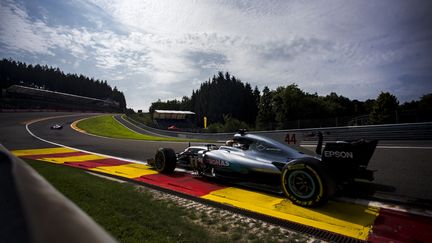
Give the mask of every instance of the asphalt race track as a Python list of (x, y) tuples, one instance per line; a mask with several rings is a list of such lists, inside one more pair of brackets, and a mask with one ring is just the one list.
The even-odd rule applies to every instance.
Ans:
[[(177, 149), (182, 149), (188, 146), (188, 143), (166, 142), (162, 145), (158, 142), (104, 138), (89, 135), (80, 133), (72, 129), (69, 125), (74, 121), (95, 115), (93, 114), (55, 113), (24, 113), (0, 113), (0, 130), (2, 135), (0, 141), (4, 146), (10, 150), (36, 148), (43, 148), (53, 146), (30, 135), (26, 129), (25, 123), (30, 121), (37, 120), (42, 117), (66, 116), (62, 117), (40, 121), (29, 125), (29, 130), (35, 135), (46, 140), (60, 144), (92, 152), (99, 153), (126, 158), (143, 161), (153, 156), (157, 149), (162, 146), (168, 146)], [(64, 124), (63, 130), (51, 130), (50, 126), (54, 124)]]
[[(32, 123), (28, 128), (34, 135), (45, 140), (75, 148), (97, 153), (141, 161), (151, 158), (159, 147), (170, 147), (177, 151), (181, 150), (189, 145), (185, 142), (158, 142), (118, 139), (104, 138), (80, 133), (72, 129), (69, 125), (75, 121), (95, 114), (59, 113), (47, 113), (0, 113), (0, 143), (10, 150), (41, 148), (53, 147), (51, 145), (32, 136), (26, 129), (25, 123), (42, 118), (51, 117), (58, 117)], [(403, 141), (405, 142), (387, 146), (381, 142), (370, 162), (370, 168), (377, 170), (375, 182), (356, 183), (349, 193), (351, 197), (373, 197), (377, 199), (384, 199), (401, 198), (409, 202), (432, 208), (432, 191), (429, 187), (432, 183), (432, 166), (430, 165), (432, 156), (432, 148), (430, 141)], [(49, 129), (52, 124), (64, 124), (64, 128), (60, 130), (53, 130)]]
[[(401, 201), (423, 206), (432, 206), (432, 191), (428, 189), (428, 185), (430, 185), (432, 173), (432, 168), (429, 164), (432, 157), (432, 141), (380, 141), (380, 142), (369, 165), (371, 170), (376, 170), (375, 179), (373, 182), (358, 182), (351, 188), (347, 188), (344, 194), (353, 197), (364, 197), (377, 200)], [(125, 126), (138, 133), (149, 134), (141, 128), (135, 126), (128, 122), (123, 120), (120, 115), (114, 117)], [(315, 147), (306, 146), (315, 149)]]

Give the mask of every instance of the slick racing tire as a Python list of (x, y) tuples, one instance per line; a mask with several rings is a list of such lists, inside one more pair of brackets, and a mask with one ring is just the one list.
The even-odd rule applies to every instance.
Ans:
[(336, 186), (333, 179), (328, 174), (323, 167), (320, 161), (312, 158), (304, 158), (302, 159), (295, 160), (286, 164), (282, 170), (281, 179), (281, 186), (284, 193), (294, 204), (306, 207), (316, 207), (325, 204), (334, 193), (336, 189)]
[(160, 148), (156, 153), (154, 163), (154, 168), (159, 172), (167, 174), (170, 174), (174, 172), (176, 165), (176, 155), (174, 150), (169, 148)]

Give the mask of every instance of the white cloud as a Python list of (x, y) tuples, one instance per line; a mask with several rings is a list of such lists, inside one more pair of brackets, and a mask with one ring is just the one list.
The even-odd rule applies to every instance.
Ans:
[[(197, 89), (200, 82), (205, 81), (219, 70), (229, 71), (243, 80), (262, 87), (267, 85), (273, 88), (294, 82), (311, 92), (325, 93), (330, 90), (355, 98), (373, 98), (376, 94), (375, 87), (392, 88), (391, 80), (396, 80), (403, 74), (432, 69), (429, 52), (421, 51), (431, 47), (430, 31), (418, 27), (419, 20), (427, 11), (419, 9), (410, 10), (404, 1), (334, 1), (330, 4), (326, 1), (305, 2), (301, 1), (191, 1), (93, 0), (83, 8), (83, 16), (91, 16), (98, 12), (111, 18), (118, 25), (102, 29), (107, 24), (100, 22), (101, 18), (94, 17), (95, 27), (83, 26), (73, 27), (47, 22), (51, 18), (33, 19), (24, 7), (12, 2), (0, 2), (0, 13), (2, 20), (0, 24), (0, 47), (10, 53), (16, 51), (45, 56), (58, 57), (57, 63), (65, 63), (58, 53), (63, 52), (69, 55), (75, 69), (113, 82), (120, 90), (124, 88), (127, 100), (135, 108), (148, 107), (152, 101), (190, 95), (192, 89)], [(51, 14), (43, 8), (43, 17)], [(88, 8), (99, 6), (96, 10)], [(143, 90), (147, 92), (144, 99)]]
[(41, 31), (46, 35), (51, 34), (41, 27), (45, 24), (39, 20), (32, 23), (29, 19), (29, 17), (24, 10), (8, 2), (0, 2), (0, 14), (1, 18), (0, 25), (0, 43), (13, 50), (23, 50), (33, 54), (40, 53), (52, 55), (49, 44), (40, 35)]

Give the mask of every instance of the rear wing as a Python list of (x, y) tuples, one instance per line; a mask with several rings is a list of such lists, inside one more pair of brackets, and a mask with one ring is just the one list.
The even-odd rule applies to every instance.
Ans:
[(363, 139), (352, 142), (343, 142), (327, 143), (322, 153), (322, 162), (328, 166), (330, 172), (335, 175), (338, 180), (349, 181), (355, 179), (363, 179), (371, 181), (374, 180), (374, 171), (366, 169), (377, 145), (378, 140), (372, 140), (368, 141)]
[(327, 143), (322, 153), (322, 160), (324, 161), (333, 160), (348, 161), (357, 165), (362, 166), (367, 166), (374, 152), (378, 142), (378, 140), (370, 140), (372, 141), (364, 140), (359, 140), (352, 142), (345, 142)]

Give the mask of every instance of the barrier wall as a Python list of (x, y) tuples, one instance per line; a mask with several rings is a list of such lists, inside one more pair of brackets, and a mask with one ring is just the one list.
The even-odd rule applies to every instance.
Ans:
[[(423, 123), (396, 124), (386, 125), (378, 125), (356, 126), (303, 129), (278, 130), (272, 131), (253, 131), (249, 133), (263, 135), (285, 143), (289, 143), (298, 142), (303, 140), (312, 141), (317, 139), (313, 136), (307, 136), (318, 131), (323, 132), (326, 140), (328, 141), (345, 140), (353, 140), (361, 138), (366, 139), (391, 140), (432, 140), (432, 122), (427, 122)], [(132, 119), (132, 118), (124, 116), (125, 119), (137, 126), (149, 131), (167, 136), (196, 139), (221, 140), (226, 140), (232, 137), (233, 133), (193, 133), (169, 131), (152, 128)], [(116, 117), (117, 120), (122, 118)]]
[(112, 243), (117, 242), (111, 236), (78, 207), (54, 188), (49, 183), (27, 164), (9, 152), (0, 143), (0, 166), (1, 170), (0, 198), (4, 199), (1, 204), (1, 225), (0, 242), (33, 242), (37, 243), (50, 242), (61, 242), (65, 243), (84, 242), (89, 242)]

